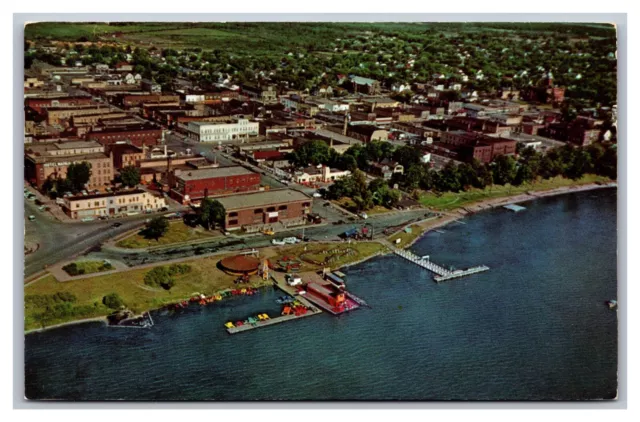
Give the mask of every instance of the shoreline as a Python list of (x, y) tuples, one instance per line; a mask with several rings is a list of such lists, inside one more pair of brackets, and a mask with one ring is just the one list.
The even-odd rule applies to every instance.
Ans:
[[(460, 220), (469, 215), (506, 205), (534, 200), (541, 198), (605, 188), (617, 188), (617, 181), (605, 184), (592, 184), (577, 186), (563, 187), (545, 191), (541, 191), (516, 195), (508, 197), (493, 198), (473, 203), (468, 206), (449, 212), (440, 212), (440, 216), (435, 218), (430, 218), (418, 223), (410, 223), (403, 227), (414, 225), (418, 225), (424, 230), (414, 239), (401, 247), (407, 249), (421, 239), (430, 231), (447, 225), (455, 221)], [(101, 321), (107, 324), (107, 316), (102, 316), (66, 322), (49, 326), (42, 328), (36, 328), (24, 331), (24, 335), (36, 332), (41, 332), (60, 327), (91, 322), (97, 322)], [(344, 269), (364, 262), (373, 258), (391, 253), (389, 249), (385, 251), (379, 251), (371, 255), (350, 263), (344, 264), (336, 269)], [(152, 308), (141, 311), (141, 313), (155, 311), (162, 308)], [(384, 245), (382, 240), (377, 241)]]
[(105, 326), (109, 324), (106, 316), (97, 317), (87, 318), (79, 320), (75, 320), (43, 327), (39, 328), (35, 328), (28, 330), (23, 331), (25, 335), (37, 332), (44, 332), (52, 329), (59, 328), (67, 326), (86, 323), (93, 322), (103, 322)]
[(618, 187), (617, 182), (611, 182), (606, 184), (598, 184), (594, 183), (583, 185), (562, 187), (549, 190), (539, 191), (533, 191), (518, 195), (488, 199), (475, 202), (463, 207), (447, 212), (440, 211), (440, 215), (435, 220), (431, 219), (432, 224), (428, 224), (428, 220), (421, 223), (412, 223), (405, 226), (417, 225), (423, 228), (423, 232), (414, 239), (401, 247), (405, 250), (414, 244), (430, 231), (444, 226), (473, 214), (483, 211), (488, 210), (507, 205), (526, 202), (542, 198), (593, 190)]

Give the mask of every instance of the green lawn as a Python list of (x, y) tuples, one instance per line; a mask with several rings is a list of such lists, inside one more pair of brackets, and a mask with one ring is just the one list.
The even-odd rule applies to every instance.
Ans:
[(216, 237), (219, 232), (206, 232), (201, 228), (192, 228), (179, 221), (170, 223), (167, 233), (157, 240), (153, 239), (148, 239), (144, 237), (144, 230), (130, 236), (118, 242), (116, 246), (124, 248), (135, 249), (143, 248), (166, 245), (183, 242), (191, 241)]
[[(144, 284), (144, 275), (152, 269), (137, 269), (64, 282), (59, 282), (51, 275), (26, 286), (24, 291), (25, 297), (32, 295), (52, 295), (59, 292), (72, 293), (78, 299), (73, 304), (74, 310), (73, 315), (49, 319), (45, 325), (52, 325), (82, 319), (108, 315), (112, 311), (102, 304), (102, 299), (105, 295), (115, 292), (122, 298), (127, 307), (137, 313), (152, 309), (190, 297), (196, 292), (208, 295), (234, 286), (235, 276), (228, 275), (217, 268), (217, 263), (225, 256), (214, 256), (186, 261), (192, 268), (191, 272), (173, 277), (178, 283), (168, 291), (161, 288), (153, 288)], [(41, 327), (36, 316), (44, 310), (28, 304), (25, 308), (25, 330)], [(265, 284), (259, 277), (253, 276), (251, 285), (257, 286)]]
[[(397, 233), (396, 233), (389, 237), (389, 241), (395, 245), (400, 248), (404, 247), (413, 241), (418, 237), (424, 233), (425, 229), (417, 224), (410, 225), (411, 233), (408, 233), (403, 230)], [(396, 245), (396, 239), (401, 239), (400, 243)]]
[(441, 210), (449, 210), (459, 208), (470, 204), (476, 202), (492, 198), (497, 198), (511, 196), (531, 191), (549, 190), (562, 187), (571, 186), (576, 186), (598, 182), (609, 182), (609, 178), (593, 175), (586, 175), (581, 179), (574, 181), (570, 179), (559, 177), (547, 180), (540, 180), (532, 184), (523, 185), (518, 187), (508, 185), (504, 186), (494, 186), (490, 189), (479, 190), (475, 188), (465, 192), (448, 192), (438, 195), (431, 193), (427, 193), (421, 196), (419, 202), (425, 206)]
[[(351, 243), (332, 243), (301, 243), (294, 246), (281, 248), (273, 248), (274, 257), (295, 256), (299, 258), (302, 255), (311, 260), (320, 262), (330, 255), (322, 253), (325, 251), (340, 250), (351, 249), (357, 252), (353, 255), (339, 254), (336, 260), (331, 263), (330, 267), (335, 269), (344, 265), (364, 259), (384, 250), (384, 246), (376, 242), (353, 242)], [(302, 261), (301, 271), (308, 271), (321, 269), (323, 265), (315, 265), (311, 263)]]
[[(89, 274), (108, 271), (113, 269), (113, 265), (105, 263), (105, 261), (77, 261), (62, 268), (71, 276), (83, 274)], [(74, 274), (68, 267), (74, 263), (78, 271)]]

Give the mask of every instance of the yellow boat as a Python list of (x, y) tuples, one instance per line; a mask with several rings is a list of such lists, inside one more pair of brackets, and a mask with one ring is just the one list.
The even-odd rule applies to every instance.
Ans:
[(241, 289), (240, 293), (242, 294), (246, 294), (247, 290), (248, 289), (244, 288), (242, 289)]
[(233, 328), (235, 327), (233, 323), (231, 322), (227, 322), (225, 325), (226, 328)]
[(259, 320), (264, 320), (264, 315), (262, 314), (258, 314), (257, 317)]
[(218, 294), (218, 295), (215, 296), (215, 299), (219, 301), (222, 300), (222, 296)]
[(266, 320), (270, 319), (270, 317), (265, 313), (266, 314), (261, 314), (263, 315), (263, 319)]

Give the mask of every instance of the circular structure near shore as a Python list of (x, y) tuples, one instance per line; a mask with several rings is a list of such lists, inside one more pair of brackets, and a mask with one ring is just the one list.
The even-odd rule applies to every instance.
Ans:
[(252, 275), (257, 273), (261, 262), (258, 258), (248, 255), (235, 255), (222, 259), (219, 263), (220, 268), (226, 273), (234, 275)]

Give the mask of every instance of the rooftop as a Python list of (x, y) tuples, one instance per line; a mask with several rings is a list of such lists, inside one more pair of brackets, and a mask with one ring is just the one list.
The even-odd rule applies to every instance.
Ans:
[(175, 176), (179, 179), (187, 181), (188, 180), (197, 180), (213, 178), (224, 177), (247, 175), (254, 175), (256, 173), (241, 166), (232, 166), (228, 167), (222, 167), (210, 168), (196, 169), (183, 172)]
[(71, 201), (78, 200), (82, 200), (102, 198), (108, 197), (128, 195), (132, 194), (136, 194), (149, 193), (141, 189), (134, 189), (132, 190), (122, 191), (107, 193), (94, 194), (84, 195), (78, 195), (66, 198)]
[(310, 198), (304, 194), (298, 191), (290, 189), (281, 189), (245, 194), (232, 195), (216, 198), (225, 208), (227, 211), (232, 210), (258, 207), (263, 206), (286, 203), (294, 201), (301, 201), (310, 200)]

